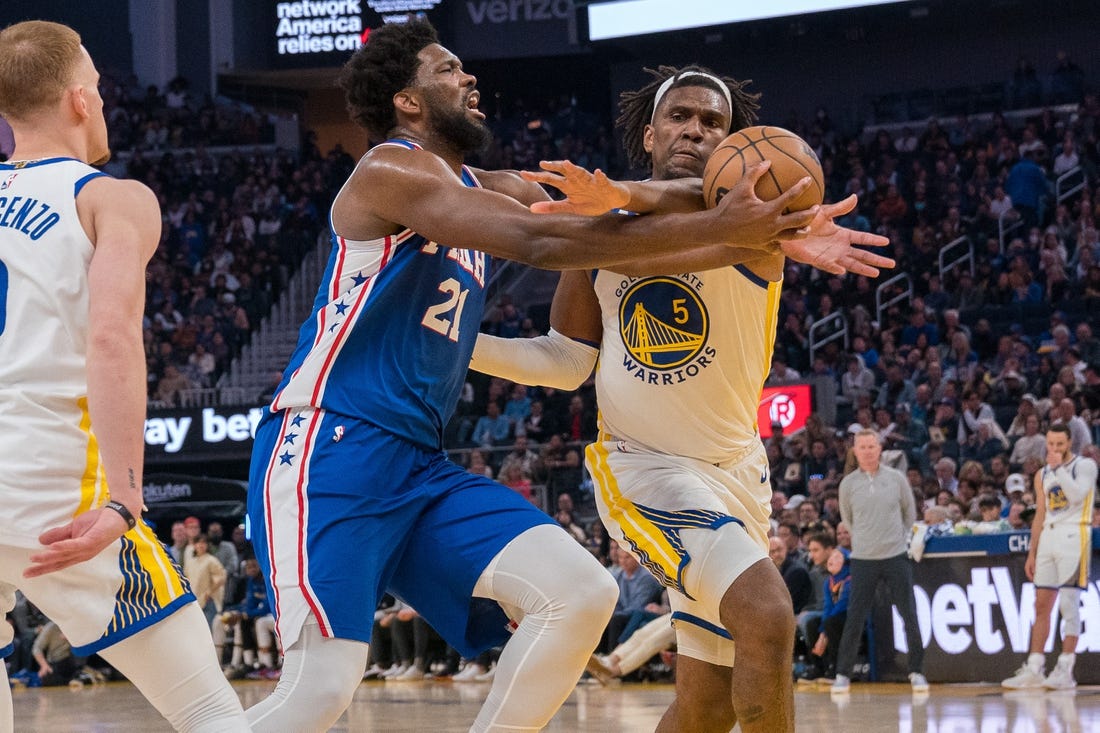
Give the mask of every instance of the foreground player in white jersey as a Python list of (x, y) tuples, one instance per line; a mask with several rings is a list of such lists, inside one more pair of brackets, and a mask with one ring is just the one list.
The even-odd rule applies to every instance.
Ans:
[[(1035, 619), (1031, 633), (1028, 659), (1015, 676), (1001, 682), (1004, 687), (1012, 689), (1034, 688), (1065, 689), (1077, 686), (1073, 674), (1076, 647), (1081, 628), (1081, 591), (1088, 586), (1091, 551), (1091, 522), (1098, 468), (1096, 462), (1089, 458), (1076, 456), (1071, 452), (1071, 432), (1066, 424), (1055, 424), (1046, 433), (1047, 458), (1045, 467), (1035, 474), (1036, 513), (1032, 523), (1030, 547), (1024, 571), (1035, 586)], [(1051, 614), (1057, 598), (1062, 622), (1062, 649), (1054, 669), (1044, 678), (1044, 647), (1050, 631)]]
[[(74, 30), (55, 23), (29, 21), (0, 30), (0, 111), (13, 128), (16, 144), (12, 161), (0, 164), (0, 467), (0, 613), (11, 608), (17, 587), (63, 630), (78, 655), (99, 654), (128, 677), (177, 730), (217, 733), (249, 730), (239, 701), (219, 670), (207, 624), (184, 579), (148, 526), (140, 521), (146, 382), (141, 330), (146, 264), (159, 242), (161, 222), (158, 203), (150, 190), (138, 182), (112, 179), (88, 165), (108, 159), (107, 133), (95, 66)], [(0, 731), (13, 731), (10, 692), (0, 664)], [(11, 651), (10, 624), (0, 624), (0, 656)]]
[[(600, 344), (596, 386), (601, 415), (601, 438), (587, 449), (587, 464), (598, 486), (597, 505), (609, 532), (669, 588), (678, 645), (677, 698), (661, 721), (658, 731), (728, 731), (739, 721), (743, 731), (793, 731), (793, 699), (790, 663), (794, 624), (789, 595), (767, 552), (771, 489), (767, 461), (755, 424), (760, 392), (770, 364), (784, 259), (781, 251), (745, 262), (715, 248), (685, 256), (666, 256), (608, 271), (563, 273), (551, 310), (552, 334), (541, 339), (509, 341), (480, 336), (471, 367), (518, 381), (574, 389), (590, 372), (597, 353), (584, 342)], [(708, 156), (730, 131), (753, 123), (757, 96), (745, 93), (743, 84), (696, 67), (680, 70), (662, 67), (651, 86), (623, 96), (624, 141), (633, 160), (651, 164), (654, 180), (694, 179), (669, 185), (662, 199), (653, 199), (651, 187), (612, 183), (565, 163), (544, 166), (555, 173), (524, 176), (559, 187), (569, 195), (567, 202), (532, 208), (595, 214), (615, 206), (637, 212), (667, 207), (701, 208), (698, 180)], [(837, 228), (830, 220), (855, 206), (855, 198), (822, 208), (808, 238), (784, 251), (834, 272), (853, 271), (873, 275), (893, 261), (851, 247), (851, 243), (885, 245), (884, 238)]]

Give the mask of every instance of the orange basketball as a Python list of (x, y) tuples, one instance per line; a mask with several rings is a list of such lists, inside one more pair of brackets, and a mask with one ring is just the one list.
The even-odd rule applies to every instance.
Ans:
[(703, 176), (703, 193), (708, 207), (713, 207), (742, 177), (750, 166), (764, 160), (771, 160), (771, 166), (757, 182), (754, 193), (764, 201), (775, 199), (805, 176), (812, 177), (812, 184), (793, 202), (788, 211), (803, 210), (824, 202), (824, 184), (822, 167), (812, 148), (800, 137), (785, 129), (771, 126), (753, 126), (731, 134), (715, 149), (708, 161)]

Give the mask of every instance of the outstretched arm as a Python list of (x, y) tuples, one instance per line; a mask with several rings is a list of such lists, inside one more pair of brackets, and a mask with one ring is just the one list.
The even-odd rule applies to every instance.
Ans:
[(428, 152), (387, 146), (374, 149), (362, 160), (333, 205), (333, 220), (340, 236), (361, 240), (378, 238), (409, 227), (433, 241), (442, 242), (451, 247), (471, 249), (549, 269), (596, 267), (702, 245), (723, 245), (734, 240), (747, 247), (764, 247), (777, 238), (787, 236), (786, 230), (804, 228), (813, 218), (812, 211), (784, 214), (785, 197), (741, 209), (742, 200), (731, 191), (713, 211), (645, 217), (548, 215), (535, 215), (516, 200), (496, 192), (464, 186), (442, 159)]

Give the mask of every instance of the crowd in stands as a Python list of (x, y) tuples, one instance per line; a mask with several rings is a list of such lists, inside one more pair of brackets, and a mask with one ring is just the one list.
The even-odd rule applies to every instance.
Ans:
[[(845, 567), (833, 548), (850, 548), (850, 537), (839, 520), (837, 484), (853, 467), (852, 436), (861, 429), (876, 430), (887, 450), (882, 459), (906, 473), (923, 516), (923, 535), (1026, 529), (1034, 496), (1029, 479), (1045, 459), (1041, 434), (1052, 423), (1068, 424), (1074, 453), (1100, 458), (1100, 344), (1091, 315), (1100, 311), (1100, 201), (1095, 190), (1100, 164), (1100, 96), (1081, 92), (1071, 113), (1048, 108), (1016, 125), (1003, 114), (923, 123), (894, 134), (847, 135), (833, 127), (825, 110), (808, 122), (783, 122), (810, 141), (822, 162), (829, 202), (858, 193), (860, 206), (840, 223), (889, 236), (898, 272), (909, 274), (912, 295), (879, 312), (874, 281), (862, 276), (832, 276), (792, 263), (786, 267), (770, 385), (812, 379), (819, 402), (837, 405), (833, 425), (813, 414), (799, 432), (766, 440), (771, 467), (777, 564), (797, 594), (795, 614), (818, 600), (841, 603)], [(250, 147), (265, 135), (260, 117), (205, 104), (194, 106), (184, 84), (143, 94), (131, 83), (106, 90), (113, 142), (131, 154), (115, 163), (116, 171), (147, 182), (161, 199), (166, 227), (150, 269), (145, 333), (152, 400), (174, 406), (182, 389), (213, 385), (284, 287), (293, 267), (324, 230), (330, 201), (355, 164), (339, 147), (323, 155), (308, 139), (297, 157), (267, 148), (211, 154), (208, 142)], [(471, 373), (446, 434), (447, 445), (471, 471), (491, 476), (553, 511), (560, 524), (620, 576), (633, 577), (592, 511), (591, 485), (583, 470), (583, 446), (596, 436), (596, 404), (591, 380), (574, 393), (525, 387)], [(533, 168), (540, 159), (568, 158), (587, 166), (622, 171), (605, 121), (564, 102), (549, 111), (490, 118), (499, 137), (479, 162), (485, 166)], [(412, 610), (393, 603), (377, 610), (376, 629), (400, 629), (371, 661), (374, 676), (431, 674), (430, 639)], [(208, 525), (205, 547), (226, 569), (222, 599), (215, 602), (216, 578), (208, 584), (214, 620), (248, 619), (244, 539), (227, 541)], [(500, 336), (534, 337), (546, 324), (505, 298), (488, 315), (483, 329)], [(834, 312), (842, 314), (849, 335), (810, 352), (809, 326)], [(938, 252), (963, 237), (973, 244), (973, 261), (941, 273)], [(1053, 180), (1079, 167), (1085, 186), (1072, 197), (1055, 201)], [(181, 524), (176, 559), (184, 562), (199, 533)], [(249, 658), (268, 671), (276, 667), (269, 642)], [(40, 623), (17, 619), (18, 638), (32, 641)], [(473, 668), (472, 678), (490, 673), (484, 659)], [(623, 609), (618, 618), (626, 627), (637, 608)], [(662, 599), (641, 593), (643, 610)], [(457, 659), (433, 670), (457, 671)], [(803, 649), (827, 660), (826, 649)], [(1002, 243), (1001, 232), (1019, 222)]]

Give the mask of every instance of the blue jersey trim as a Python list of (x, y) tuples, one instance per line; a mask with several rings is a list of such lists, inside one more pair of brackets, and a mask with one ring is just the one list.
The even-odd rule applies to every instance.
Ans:
[(769, 281), (759, 276), (743, 264), (738, 264), (733, 267), (751, 282), (765, 289), (769, 287), (770, 283)]
[(577, 342), (588, 346), (599, 350), (601, 343), (597, 342), (586, 339), (574, 337), (570, 337), (571, 339)]
[(4, 658), (10, 655), (14, 652), (15, 647), (13, 642), (0, 649), (0, 658)]
[(680, 611), (672, 612), (672, 619), (681, 621), (692, 624), (721, 637), (732, 641), (732, 637), (729, 632), (725, 629), (694, 615)]
[(73, 655), (78, 656), (88, 656), (124, 640), (167, 617), (189, 603), (196, 601), (195, 597), (191, 592), (187, 592), (168, 605), (151, 615), (141, 619), (112, 634), (106, 634), (96, 641), (86, 645), (72, 647)]
[(94, 171), (79, 179), (74, 185), (74, 197), (77, 196), (85, 185), (92, 180), (99, 177), (110, 177), (108, 174), (101, 171)]
[(65, 161), (72, 161), (87, 164), (83, 161), (78, 160), (74, 158), (63, 156), (31, 161), (24, 161), (6, 162), (0, 163), (0, 170), (20, 170)]

